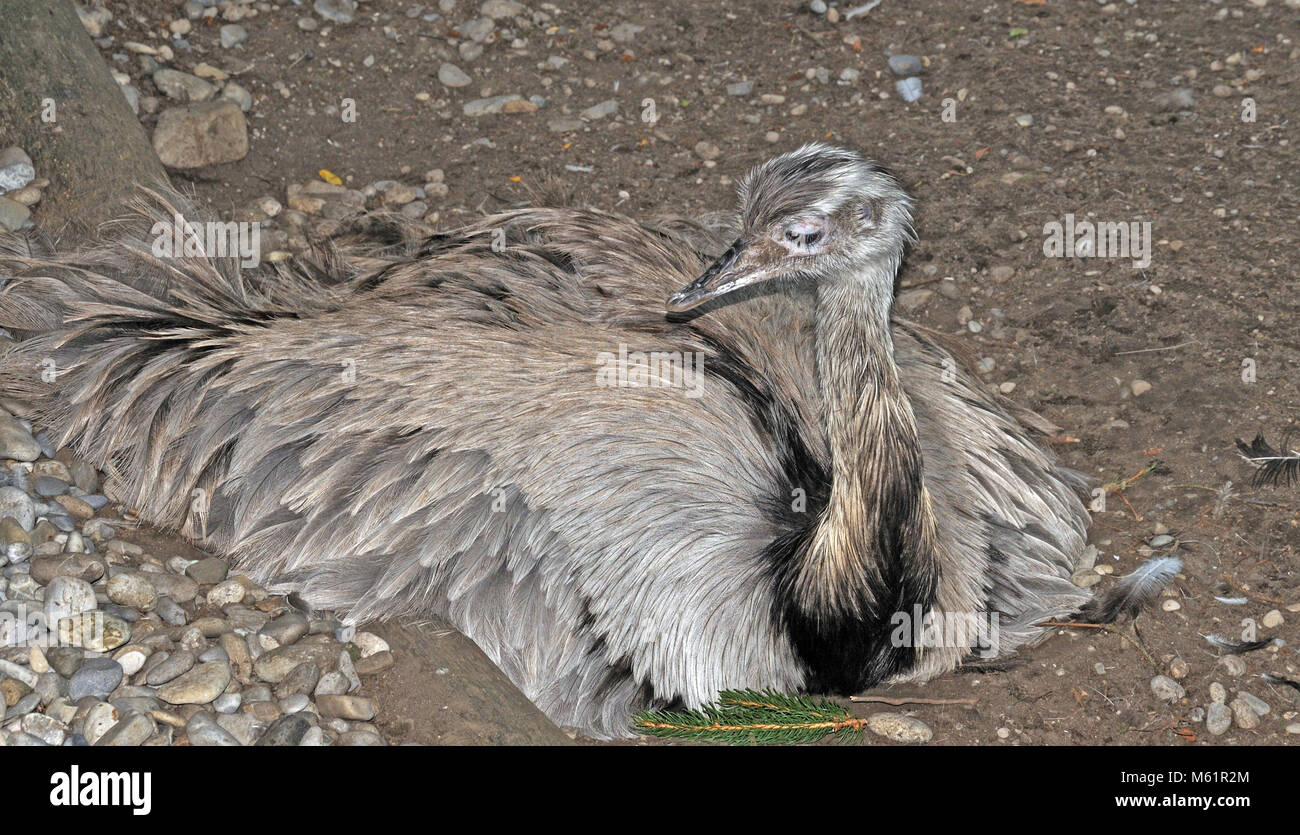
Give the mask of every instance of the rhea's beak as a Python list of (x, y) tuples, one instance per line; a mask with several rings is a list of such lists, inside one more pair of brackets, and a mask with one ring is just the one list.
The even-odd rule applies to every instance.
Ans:
[(743, 238), (736, 241), (694, 281), (671, 296), (666, 303), (669, 313), (678, 313), (688, 311), (704, 303), (776, 276), (776, 271), (762, 263), (754, 249)]

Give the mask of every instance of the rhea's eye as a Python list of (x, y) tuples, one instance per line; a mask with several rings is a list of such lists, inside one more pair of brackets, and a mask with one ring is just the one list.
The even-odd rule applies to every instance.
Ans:
[(801, 233), (792, 229), (786, 231), (785, 236), (788, 241), (807, 247), (815, 243), (820, 239), (821, 235), (820, 231), (814, 231)]
[(862, 203), (859, 208), (859, 217), (862, 222), (870, 222), (873, 216), (873, 212), (870, 203)]
[(783, 233), (784, 241), (789, 248), (805, 251), (812, 250), (824, 238), (824, 228), (815, 224), (803, 222), (797, 222), (786, 227)]

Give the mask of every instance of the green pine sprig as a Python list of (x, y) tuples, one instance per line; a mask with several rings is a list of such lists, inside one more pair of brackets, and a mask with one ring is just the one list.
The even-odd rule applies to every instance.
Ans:
[(701, 709), (682, 712), (664, 711), (643, 711), (633, 718), (633, 729), (640, 733), (659, 737), (722, 742), (733, 744), (804, 744), (816, 742), (831, 734), (841, 741), (861, 740), (866, 720), (854, 717), (842, 706), (830, 701), (769, 691), (739, 690), (721, 692), (718, 701)]

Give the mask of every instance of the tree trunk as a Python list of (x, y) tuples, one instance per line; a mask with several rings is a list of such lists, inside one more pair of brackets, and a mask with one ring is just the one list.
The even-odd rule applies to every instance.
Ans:
[(140, 124), (84, 28), (70, 0), (3, 0), (0, 4), (0, 147), (18, 145), (31, 157), (38, 176), (50, 179), (34, 217), (49, 233), (63, 238), (84, 234), (118, 213), (139, 185), (167, 184), (167, 175)]
[(376, 720), (389, 737), (398, 742), (426, 745), (569, 745), (572, 741), (517, 689), (475, 644), (452, 628), (438, 624), (392, 621), (364, 627), (384, 637), (394, 654), (394, 665), (373, 679), (368, 679), (368, 686), (382, 709)]

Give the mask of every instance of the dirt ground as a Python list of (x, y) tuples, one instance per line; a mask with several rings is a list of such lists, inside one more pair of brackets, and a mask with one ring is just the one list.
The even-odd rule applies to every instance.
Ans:
[[(1156, 665), (1116, 634), (1066, 628), (1003, 671), (958, 674), (897, 692), (937, 699), (976, 698), (975, 706), (910, 705), (942, 744), (1292, 744), (1300, 693), (1258, 679), (1265, 673), (1300, 679), (1300, 488), (1256, 488), (1232, 441), (1262, 433), (1274, 444), (1300, 419), (1300, 303), (1289, 262), (1300, 239), (1295, 133), (1300, 75), (1300, 7), (1282, 2), (986, 2), (886, 0), (871, 12), (835, 23), (791, 1), (717, 4), (656, 0), (540, 5), (552, 21), (529, 27), (498, 21), (524, 43), (498, 37), (472, 62), (460, 58), (458, 26), (479, 14), (466, 0), (434, 22), (408, 16), (411, 0), (371, 0), (353, 23), (305, 33), (295, 23), (311, 6), (275, 5), (246, 21), (248, 42), (223, 51), (214, 26), (195, 25), (181, 69), (203, 60), (232, 72), (254, 96), (247, 158), (175, 178), (216, 212), (231, 212), (329, 169), (355, 188), (383, 178), (419, 185), (422, 171), (442, 167), (451, 193), (430, 205), (441, 227), (527, 199), (527, 187), (557, 176), (587, 204), (629, 213), (700, 212), (731, 208), (735, 178), (768, 156), (816, 139), (856, 147), (896, 171), (918, 200), (918, 243), (901, 276), (908, 318), (962, 337), (988, 369), (984, 379), (1062, 427), (1066, 441), (1054, 444), (1064, 462), (1105, 484), (1155, 466), (1094, 515), (1099, 562), (1125, 574), (1153, 550), (1147, 541), (1167, 531), (1186, 568), (1163, 606), (1142, 614), (1137, 627)], [(1151, 224), (1150, 264), (1136, 269), (1131, 258), (1046, 258), (1045, 224), (1067, 216)], [(1212, 738), (1193, 716), (1214, 681), (1259, 695), (1273, 707), (1258, 727)], [(1202, 635), (1241, 636), (1243, 622), (1277, 609), (1285, 623), (1258, 633), (1287, 643), (1244, 656), (1246, 673), (1235, 676)], [(121, 24), (118, 39), (147, 38), (179, 13), (170, 2), (108, 2)], [(924, 59), (922, 99), (908, 105), (897, 95), (885, 53), (907, 53)], [(546, 97), (536, 112), (466, 117), (465, 101), (505, 93)], [(1173, 705), (1157, 701), (1148, 682), (1180, 658), (1187, 697)], [(574, 130), (552, 132), (551, 124), (613, 98), (618, 112)], [(474, 77), (470, 85), (449, 90), (436, 77), (447, 60)], [(357, 122), (342, 122), (336, 109), (345, 97), (357, 103)], [(623, 22), (645, 27), (627, 41), (611, 39)], [(393, 675), (378, 687), (411, 687), (416, 679)], [(732, 95), (726, 85), (752, 80), (749, 95)], [(657, 122), (643, 122), (644, 100), (653, 99)], [(1243, 121), (1244, 99), (1253, 100), (1256, 121)], [(389, 716), (390, 728), (409, 728), (411, 717)]]

